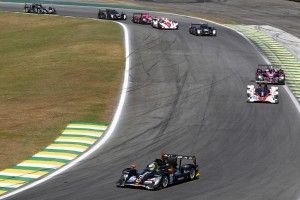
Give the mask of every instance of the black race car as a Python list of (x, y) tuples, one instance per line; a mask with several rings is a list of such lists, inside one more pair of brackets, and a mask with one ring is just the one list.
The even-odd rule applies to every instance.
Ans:
[(160, 159), (155, 159), (152, 163), (148, 164), (146, 168), (140, 171), (136, 170), (135, 165), (133, 165), (129, 168), (124, 169), (120, 178), (116, 183), (117, 187), (137, 187), (144, 188), (150, 190), (156, 190), (168, 187), (170, 185), (184, 182), (196, 179), (200, 176), (200, 174), (196, 160), (195, 156), (188, 156), (169, 154), (162, 154)]
[(56, 14), (56, 12), (55, 8), (51, 7), (48, 7), (48, 9), (43, 6), (41, 5), (43, 4), (34, 3), (32, 4), (25, 4), (24, 8), (24, 12), (26, 13), (30, 13), (45, 14)]
[(103, 10), (99, 9), (98, 14), (98, 18), (101, 19), (118, 20), (125, 20), (127, 19), (127, 15), (126, 14), (122, 12), (123, 13), (119, 13), (118, 11), (111, 9), (107, 9)]
[(207, 24), (194, 24), (192, 23), (189, 29), (190, 34), (192, 34), (198, 36), (216, 36), (217, 34), (217, 30), (213, 27), (212, 27)]

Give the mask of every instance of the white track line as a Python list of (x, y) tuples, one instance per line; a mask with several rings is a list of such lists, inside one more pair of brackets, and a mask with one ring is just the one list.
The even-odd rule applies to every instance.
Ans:
[[(152, 11), (139, 9), (140, 12), (149, 12), (161, 14), (165, 14), (177, 16), (182, 17), (187, 17), (187, 18), (199, 20), (209, 22), (223, 27), (231, 30), (239, 34), (244, 38), (253, 46), (255, 46), (255, 47), (266, 62), (270, 64), (270, 61), (266, 58), (264, 54), (258, 50), (258, 49), (246, 36), (234, 29), (224, 24), (219, 24), (221, 23), (215, 22), (210, 20), (197, 17), (190, 16), (179, 14), (167, 12)], [(299, 102), (296, 98), (291, 91), (288, 86), (287, 87), (286, 85), (282, 87), (285, 89), (287, 93), (290, 97), (292, 101), (299, 113), (300, 113), (300, 106)], [(100, 4), (99, 6), (74, 6), (72, 7), (90, 8), (101, 8)], [(66, 7), (71, 7), (73, 6), (71, 5), (59, 5), (57, 6)], [(22, 4), (24, 3), (6, 2), (2, 2), (5, 3), (18, 4)], [(134, 9), (122, 9), (125, 10), (129, 10), (134, 11)], [(108, 8), (115, 8), (113, 7), (105, 7)], [(120, 9), (122, 8), (117, 8)], [(1, 1), (0, 3), (1, 5)]]
[(130, 57), (130, 53), (129, 30), (124, 24), (117, 22), (123, 29), (124, 30), (125, 52), (126, 59), (123, 84), (121, 91), (121, 94), (117, 109), (114, 116), (111, 124), (107, 132), (101, 140), (90, 149), (79, 157), (51, 174), (45, 176), (45, 177), (31, 183), (0, 197), (1, 200), (12, 196), (31, 188), (36, 186), (46, 181), (47, 181), (55, 176), (64, 172), (80, 162), (81, 161), (89, 156), (94, 152), (100, 148), (111, 136), (113, 133), (117, 125), (121, 115), (127, 96), (127, 91), (129, 84), (129, 77)]
[[(14, 191), (2, 196), (0, 196), (0, 200), (10, 197), (40, 184), (67, 170), (77, 164), (77, 163), (91, 155), (91, 154), (102, 146), (109, 138), (112, 134), (115, 129), (119, 119), (120, 119), (121, 113), (123, 109), (127, 95), (127, 89), (129, 85), (129, 80), (130, 54), (129, 31), (127, 27), (123, 24), (119, 22), (116, 22), (121, 25), (124, 31), (125, 37), (126, 62), (125, 66), (124, 79), (120, 100), (115, 114), (112, 123), (104, 137), (95, 145), (88, 151), (70, 163), (41, 179), (34, 182)], [(196, 17), (178, 14), (166, 12), (161, 12), (151, 11), (150, 12), (157, 13), (166, 14), (200, 20), (212, 23), (223, 27), (231, 30), (239, 34), (244, 38), (252, 45), (254, 45), (248, 38), (241, 33), (232, 28), (222, 24), (209, 20)], [(299, 113), (300, 113), (300, 107), (299, 103), (294, 96), (287, 86), (284, 86), (288, 94), (291, 98)], [(61, 5), (57, 6), (74, 7), (89, 7), (96, 8), (91, 6), (77, 6)], [(261, 56), (265, 59), (267, 63), (270, 63), (263, 54), (259, 51)], [(145, 10), (138, 10), (141, 11), (145, 11), (149, 12), (150, 11)], [(126, 10), (135, 10), (133, 9), (123, 9)], [(64, 16), (67, 17), (74, 17), (72, 16)], [(5, 3), (11, 3), (9, 2), (2, 2)], [(19, 2), (14, 4), (20, 4)], [(255, 46), (256, 50), (258, 48)]]
[[(267, 64), (271, 64), (271, 63), (268, 59), (258, 48), (252, 41), (243, 34), (240, 32), (236, 30), (226, 26), (225, 27), (230, 29), (236, 32), (248, 41), (256, 50), (261, 56)], [(298, 112), (299, 114), (300, 112), (300, 105), (298, 101), (291, 91), (287, 85), (284, 85), (283, 88), (284, 88), (291, 99), (296, 108)]]
[[(258, 51), (261, 56), (265, 61), (267, 64), (271, 64), (267, 57), (262, 53), (252, 41), (243, 34), (236, 30), (230, 27), (223, 24), (222, 24), (208, 20), (196, 17), (189, 16), (185, 15), (178, 14), (174, 14), (174, 15), (191, 18), (195, 19), (209, 22), (223, 27), (231, 30), (237, 33), (243, 37), (245, 39)], [(284, 88), (291, 99), (296, 108), (298, 112), (299, 114), (300, 112), (300, 105), (298, 101), (291, 91), (287, 85), (284, 85), (283, 88)], [(159, 13), (164, 13), (162, 12), (156, 12)], [(166, 14), (170, 14), (172, 13), (168, 13)]]

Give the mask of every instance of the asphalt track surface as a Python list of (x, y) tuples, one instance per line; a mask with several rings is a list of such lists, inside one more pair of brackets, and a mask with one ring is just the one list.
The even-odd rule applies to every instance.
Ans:
[[(179, 31), (164, 31), (153, 29), (149, 26), (137, 25), (127, 21), (131, 40), (131, 51), (130, 86), (124, 110), (117, 129), (105, 145), (86, 160), (68, 171), (38, 186), (10, 198), (24, 200), (69, 200), (128, 199), (132, 200), (149, 199), (230, 200), (236, 199), (251, 200), (300, 200), (300, 137), (299, 114), (287, 93), (280, 86), (280, 104), (246, 104), (246, 86), (253, 80), (256, 66), (265, 62), (256, 49), (237, 33), (218, 26), (218, 37), (196, 37), (188, 33), (189, 23), (197, 21), (186, 18), (172, 16), (181, 23)], [(174, 186), (156, 192), (143, 190), (116, 188), (115, 183), (119, 177), (122, 169), (135, 162), (138, 168), (142, 168), (153, 159), (159, 156), (161, 150), (171, 153), (196, 155), (202, 175), (198, 180)], [(56, 7), (59, 14), (76, 16), (95, 17), (97, 10), (92, 8)], [(20, 11), (20, 6), (0, 4), (0, 10)]]
[[(139, 6), (146, 6), (162, 8), (172, 12), (192, 13), (195, 15), (202, 15), (219, 19), (219, 20), (232, 21), (242, 24), (268, 25), (279, 28), (300, 38), (300, 3), (287, 0), (213, 0), (149, 0), (145, 1), (141, 0), (138, 2)], [(130, 0), (134, 3), (138, 1)], [(127, 2), (128, 0), (124, 0), (122, 1)]]

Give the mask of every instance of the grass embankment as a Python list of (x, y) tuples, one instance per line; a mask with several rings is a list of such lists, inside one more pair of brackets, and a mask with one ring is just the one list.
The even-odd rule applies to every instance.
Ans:
[(0, 169), (16, 164), (46, 146), (53, 141), (68, 122), (72, 121), (95, 122), (109, 122), (112, 116), (113, 104), (117, 101), (118, 91), (121, 83), (124, 63), (124, 53), (121, 28), (116, 24), (109, 22), (41, 15), (32, 15), (0, 13), (0, 125)]

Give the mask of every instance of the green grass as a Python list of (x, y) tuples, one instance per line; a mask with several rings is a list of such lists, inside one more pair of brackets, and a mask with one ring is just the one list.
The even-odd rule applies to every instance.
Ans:
[(123, 68), (125, 59), (122, 38), (122, 30), (118, 25), (111, 22), (69, 18), (55, 16), (0, 13), (0, 118), (0, 169), (16, 164), (51, 143), (69, 121), (97, 122), (110, 122), (112, 115), (113, 105), (117, 100), (118, 93), (122, 78)]

